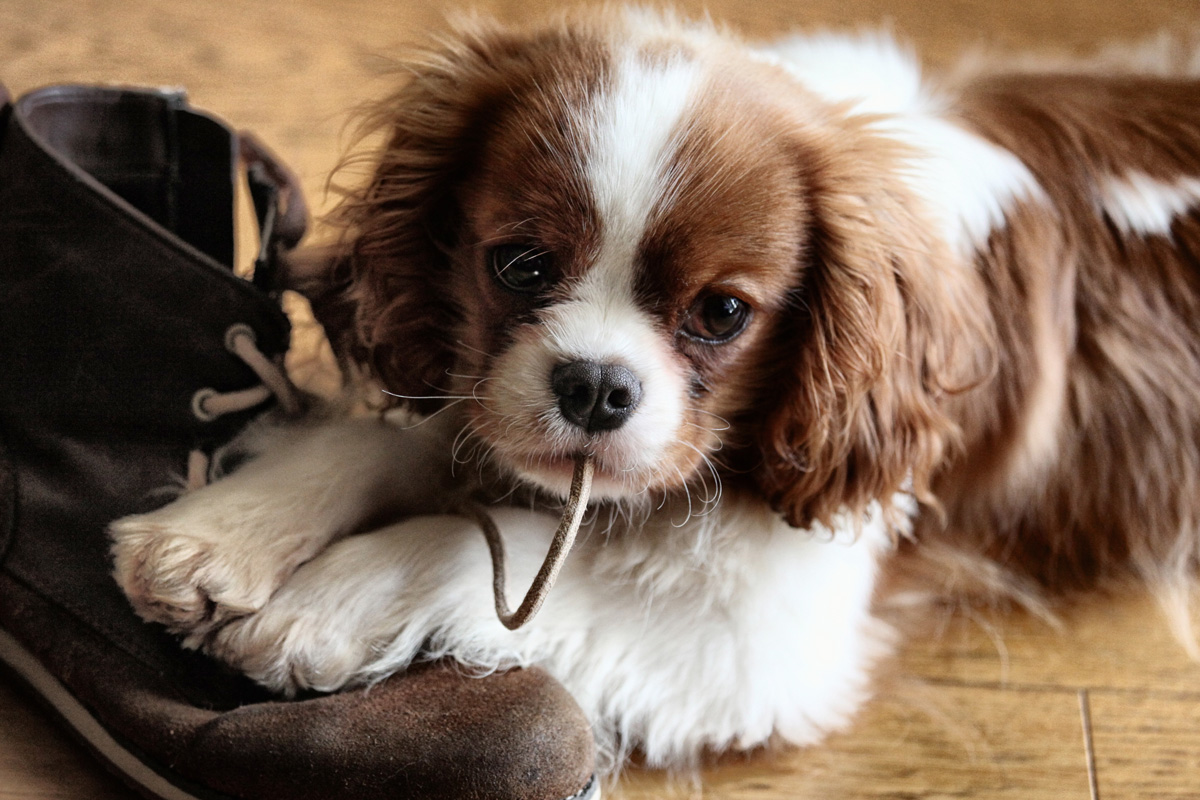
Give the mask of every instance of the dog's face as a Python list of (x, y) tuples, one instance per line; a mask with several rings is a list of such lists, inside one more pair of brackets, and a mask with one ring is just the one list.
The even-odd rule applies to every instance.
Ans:
[(532, 74), (490, 113), (473, 168), (458, 188), (451, 260), (457, 317), (456, 390), (472, 392), (479, 402), (467, 404), (473, 432), (502, 462), (535, 482), (562, 491), (570, 481), (573, 455), (585, 450), (595, 456), (597, 494), (620, 497), (683, 483), (721, 446), (721, 436), (754, 395), (775, 316), (784, 311), (800, 268), (805, 231), (801, 175), (785, 141), (762, 141), (750, 120), (751, 103), (711, 102), (715, 93), (732, 95), (731, 89), (700, 85), (711, 78), (669, 52), (658, 60), (631, 58), (588, 75), (585, 60)]
[[(415, 78), (380, 109), (391, 136), (371, 185), (345, 207), (350, 233), (348, 255), (361, 344), (384, 387), (400, 396), (466, 398), (465, 452), (483, 452), (524, 480), (565, 493), (577, 453), (594, 454), (597, 494), (617, 499), (649, 495), (716, 478), (749, 484), (800, 525), (886, 496), (937, 459), (948, 431), (932, 388), (953, 362), (950, 321), (925, 306), (953, 292), (932, 262), (942, 250), (926, 233), (916, 204), (894, 177), (901, 155), (895, 146), (808, 94), (779, 69), (704, 31), (626, 16), (597, 18), (522, 34), (493, 30), (467, 32), (414, 65)], [(427, 411), (441, 400), (412, 400)]]

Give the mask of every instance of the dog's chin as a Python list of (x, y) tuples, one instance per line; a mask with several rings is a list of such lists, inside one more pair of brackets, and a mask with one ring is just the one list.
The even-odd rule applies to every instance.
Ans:
[[(555, 454), (530, 454), (515, 458), (497, 451), (501, 462), (507, 463), (509, 473), (519, 481), (536, 489), (540, 492), (562, 500), (567, 499), (572, 486), (576, 462), (575, 455)], [(618, 501), (644, 495), (652, 487), (650, 479), (639, 479), (640, 471), (621, 466), (615, 466), (600, 456), (593, 460), (594, 466), (590, 496), (593, 500)]]

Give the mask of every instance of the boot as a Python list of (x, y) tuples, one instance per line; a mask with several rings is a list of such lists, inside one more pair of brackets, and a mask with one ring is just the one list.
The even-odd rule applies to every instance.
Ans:
[(275, 257), (303, 234), (304, 206), (287, 172), (251, 141), (242, 143), (264, 234), (256, 285), (233, 274), (233, 206), (239, 139), (219, 121), (191, 109), (178, 92), (56, 86), (9, 103), (0, 89), (0, 657), (103, 761), (145, 796), (168, 799), (513, 798), (556, 800), (594, 796), (593, 745), (587, 722), (565, 690), (539, 670), (519, 670), (482, 679), (461, 676), (449, 665), (429, 665), (367, 690), (283, 702), (136, 617), (112, 578), (105, 526), (117, 517), (150, 510), (172, 499), (166, 485), (203, 479), (208, 456), (272, 403), (296, 403), (277, 365), (288, 344), (289, 324), (266, 289)]

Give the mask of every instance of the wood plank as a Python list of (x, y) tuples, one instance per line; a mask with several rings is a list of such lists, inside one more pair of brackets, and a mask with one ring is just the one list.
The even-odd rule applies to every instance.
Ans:
[(15, 680), (6, 673), (0, 673), (0, 800), (131, 800), (137, 796), (108, 773), (39, 706), (23, 688), (18, 689)]
[[(764, 798), (919, 798), (924, 799), (973, 797), (1021, 800), (1086, 800), (1090, 794), (1077, 696), (1071, 691), (1029, 691), (929, 686), (913, 681), (898, 681), (868, 708), (851, 731), (834, 736), (820, 747), (726, 762), (702, 775), (705, 800), (760, 800)], [(633, 770), (609, 796), (618, 800), (650, 800), (654, 798), (691, 796), (693, 787), (658, 773)]]
[[(386, 58), (463, 6), (458, 0), (344, 0), (338, 3), (270, 1), (232, 5), (224, 0), (191, 0), (184, 5), (166, 0), (148, 0), (134, 4), (118, 0), (92, 0), (84, 14), (70, 3), (30, 3), (25, 0), (0, 0), (0, 52), (3, 56), (3, 77), (15, 95), (48, 82), (95, 81), (153, 85), (187, 85), (197, 103), (261, 134), (297, 168), (316, 207), (325, 208), (334, 199), (324, 194), (324, 180), (344, 145), (343, 126), (350, 110), (365, 100), (382, 96), (392, 80), (379, 78), (389, 65)], [(912, 41), (927, 61), (938, 65), (954, 61), (963, 49), (982, 44), (1013, 48), (1088, 50), (1111, 39), (1147, 37), (1164, 30), (1188, 31), (1197, 24), (1194, 5), (1179, 0), (1103, 1), (1103, 14), (1091, 3), (1074, 0), (1016, 6), (984, 0), (810, 0), (800, 5), (791, 0), (759, 0), (753, 4), (728, 0), (681, 0), (673, 5), (693, 14), (707, 12), (753, 37), (772, 37), (803, 25), (850, 29), (887, 25)], [(470, 5), (516, 23), (563, 4), (551, 0), (481, 0)]]
[(1063, 613), (1060, 630), (1026, 614), (993, 612), (948, 618), (940, 635), (910, 641), (901, 658), (901, 671), (930, 678), (965, 684), (1070, 687), (1102, 687), (1191, 693), (1200, 699), (1200, 664), (1191, 660), (1174, 636), (1156, 602), (1143, 593), (1112, 597), (1097, 596)]
[(1168, 694), (1101, 691), (1090, 692), (1091, 720), (1100, 798), (1182, 800), (1200, 798), (1200, 699), (1195, 695), (1175, 696)]

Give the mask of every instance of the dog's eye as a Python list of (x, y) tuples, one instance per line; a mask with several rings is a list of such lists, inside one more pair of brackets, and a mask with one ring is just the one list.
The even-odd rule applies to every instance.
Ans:
[(542, 289), (550, 282), (552, 275), (552, 262), (550, 254), (534, 245), (524, 244), (504, 244), (491, 249), (488, 256), (491, 268), (497, 280), (507, 288), (515, 292), (528, 293), (536, 292)]
[(723, 295), (709, 295), (701, 300), (694, 308), (683, 326), (684, 333), (707, 343), (723, 343), (731, 340), (744, 330), (751, 314), (750, 307), (743, 301), (735, 297)]

